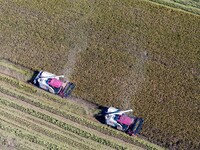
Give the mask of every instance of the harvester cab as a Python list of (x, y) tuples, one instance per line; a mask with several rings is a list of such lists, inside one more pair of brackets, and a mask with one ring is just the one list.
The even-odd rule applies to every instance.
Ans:
[(143, 121), (143, 119), (142, 118), (134, 117), (136, 116), (130, 117), (125, 114), (125, 113), (134, 111), (131, 109), (123, 111), (122, 111), (118, 109), (113, 107), (109, 107), (106, 112), (105, 115), (105, 123), (110, 126), (127, 133), (130, 135), (135, 135), (139, 134), (140, 131), (142, 127)]

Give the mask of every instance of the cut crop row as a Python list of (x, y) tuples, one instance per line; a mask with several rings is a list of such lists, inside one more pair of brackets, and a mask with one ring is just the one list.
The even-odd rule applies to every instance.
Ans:
[(24, 96), (10, 91), (4, 88), (0, 87), (0, 92), (1, 92), (10, 96), (14, 97), (30, 104), (40, 108), (48, 111), (55, 114), (63, 117), (67, 119), (69, 119), (80, 124), (103, 133), (107, 135), (115, 137), (130, 143), (132, 144), (136, 144), (141, 146), (142, 143), (143, 147), (150, 149), (157, 149), (152, 146), (148, 144), (145, 144), (142, 140), (136, 139), (118, 131), (104, 125), (99, 124), (84, 118), (71, 113), (70, 112), (62, 111), (59, 110), (54, 108), (54, 107), (43, 105), (43, 104), (39, 102)]
[[(61, 142), (64, 142), (72, 146), (78, 146), (86, 149), (90, 149), (90, 148), (81, 143), (79, 143), (80, 142), (80, 138), (77, 144), (76, 142), (78, 141), (75, 141), (65, 136), (57, 134), (58, 133), (52, 133), (52, 132), (37, 125), (19, 117), (17, 117), (13, 115), (2, 110), (1, 111), (0, 113), (2, 117), (3, 116), (7, 119), (14, 121), (15, 123), (17, 122), (20, 126), (27, 127), (28, 127), (37, 132), (47, 136), (51, 138), (53, 138)], [(26, 130), (29, 131), (29, 130), (30, 129)], [(65, 134), (66, 136), (66, 131)], [(71, 135), (70, 136), (71, 138)]]
[(26, 127), (28, 127), (28, 129), (31, 129), (37, 132), (54, 139), (71, 146), (84, 149), (88, 150), (91, 149), (90, 147), (82, 143), (81, 142), (67, 137), (56, 133), (54, 133), (49, 130), (43, 128), (34, 123), (32, 123), (26, 120), (19, 117), (17, 117), (13, 115), (1, 110), (0, 114), (5, 117), (5, 118), (13, 121), (21, 126)]
[(37, 92), (37, 90), (30, 86), (26, 84), (23, 84), (23, 83), (19, 81), (14, 79), (7, 76), (5, 76), (1, 74), (0, 75), (0, 81), (3, 81), (7, 83), (8, 84), (12, 85), (13, 86), (17, 86), (15, 87), (21, 88), (28, 92), (35, 93)]
[[(200, 4), (198, 0), (196, 0), (196, 3), (195, 3), (195, 0), (148, 0), (162, 5), (165, 5), (173, 8), (177, 8), (185, 11), (191, 12), (190, 13), (194, 13), (194, 14), (200, 15)], [(197, 1), (198, 1), (198, 4)]]
[(0, 103), (7, 106), (14, 108), (23, 112), (29, 114), (33, 116), (44, 120), (58, 126), (63, 129), (74, 133), (80, 136), (85, 138), (90, 139), (103, 145), (104, 145), (117, 149), (127, 149), (127, 148), (120, 145), (112, 142), (109, 140), (99, 137), (96, 135), (80, 129), (76, 127), (70, 125), (64, 122), (60, 121), (59, 120), (47, 115), (40, 112), (36, 111), (32, 109), (26, 108), (17, 104), (4, 99), (0, 98)]
[(131, 137), (124, 134), (123, 133), (119, 134), (119, 132), (108, 127), (104, 125), (101, 125), (83, 118), (78, 116), (74, 114), (68, 113), (70, 112), (61, 111), (52, 107), (44, 105), (41, 103), (29, 98), (18, 94), (10, 91), (4, 88), (0, 87), (0, 92), (1, 92), (10, 96), (14, 97), (30, 104), (40, 108), (48, 111), (55, 114), (63, 117), (67, 119), (69, 119), (80, 124), (96, 130), (101, 132), (107, 135), (116, 137), (121, 139), (127, 142), (127, 141), (133, 144), (135, 144), (137, 141)]
[(33, 121), (33, 122), (41, 125), (46, 126), (52, 130), (56, 131), (54, 130), (58, 131), (57, 133), (59, 132), (60, 134), (65, 135), (67, 134), (67, 137), (73, 138), (72, 139), (85, 144), (85, 145), (89, 145), (93, 146), (90, 148), (92, 149), (92, 147), (97, 147), (100, 149), (104, 149), (106, 148), (102, 148), (105, 146), (98, 144), (100, 143), (96, 143), (96, 142), (89, 139), (84, 139), (86, 138), (80, 137), (80, 136), (76, 134), (58, 127), (59, 126), (55, 127), (52, 127), (52, 125), (48, 124), (49, 123), (42, 120), (36, 118), (30, 117), (25, 117), (29, 120)]
[[(0, 112), (1, 116), (5, 116), (5, 118), (8, 118), (14, 120), (15, 122), (19, 122), (20, 125), (21, 121), (24, 125), (22, 127), (30, 127), (34, 130), (40, 133), (45, 133), (45, 132), (49, 133), (50, 132), (49, 129), (52, 131), (56, 131), (55, 136), (51, 132), (52, 137), (51, 135), (52, 138), (57, 137), (58, 137), (58, 139), (62, 138), (62, 136), (63, 134), (65, 138), (67, 134), (67, 138), (69, 137), (74, 141), (78, 141), (78, 143), (81, 143), (75, 145), (79, 145), (82, 143), (84, 145), (93, 145), (93, 147), (96, 146), (96, 144), (90, 142), (93, 142), (89, 140), (85, 140), (85, 139), (78, 136), (77, 135), (70, 132), (65, 131), (61, 130), (63, 129), (57, 128), (53, 126), (47, 122), (40, 120), (37, 119), (28, 115), (26, 115), (22, 112), (21, 114), (20, 112), (15, 110), (16, 109), (11, 109), (10, 107), (0, 106), (1, 109), (7, 112)], [(41, 131), (40, 127), (39, 126), (44, 126), (43, 127), (43, 128), (45, 127), (46, 128)], [(16, 113), (17, 115), (18, 116), (23, 116), (23, 118), (17, 117), (14, 117)], [(85, 146), (80, 146), (82, 147), (86, 147), (86, 149), (90, 149), (89, 147)], [(58, 134), (57, 136), (57, 133), (62, 134), (60, 138)], [(44, 131), (43, 132), (47, 127), (48, 131)], [(40, 125), (38, 126), (37, 123), (38, 124)], [(98, 146), (102, 146), (100, 145), (98, 145)], [(6, 115), (4, 114), (7, 113)], [(25, 118), (27, 119), (22, 119)], [(36, 126), (36, 130), (35, 128)], [(21, 128), (23, 129), (25, 128)]]
[[(27, 143), (30, 144), (27, 142), (26, 144), (21, 142), (21, 141), (17, 139), (17, 138), (10, 135), (6, 132), (2, 130), (1, 129), (0, 138), (0, 143), (6, 147), (11, 147), (9, 146), (13, 147), (12, 146), (17, 150), (34, 150), (28, 145), (27, 144)], [(12, 142), (13, 145), (10, 145)], [(11, 142), (10, 144), (10, 139), (11, 141)]]
[(23, 139), (25, 139), (31, 142), (38, 144), (47, 148), (48, 149), (56, 150), (60, 150), (61, 148), (59, 146), (49, 142), (43, 141), (42, 139), (30, 134), (29, 134), (25, 131), (23, 131), (17, 128), (15, 128), (11, 126), (6, 124), (7, 123), (0, 122), (0, 130), (1, 130), (14, 134), (14, 135)]
[(47, 122), (44, 121), (36, 118), (34, 118), (31, 116), (23, 116), (26, 118), (30, 121), (31, 121), (42, 126), (44, 126), (54, 131), (57, 130), (55, 131), (59, 131), (59, 133), (61, 133), (65, 135), (69, 135), (67, 136), (70, 137), (79, 141), (84, 142), (83, 138), (80, 137), (75, 134), (71, 133), (72, 132), (65, 131), (61, 129), (58, 127), (53, 126)]
[[(4, 87), (0, 86), (0, 92), (5, 94), (16, 98), (33, 105), (37, 107), (41, 107), (39, 108), (44, 109), (46, 108), (44, 107), (51, 108), (48, 104), (48, 100), (44, 101), (46, 100), (42, 99), (37, 99), (39, 98), (34, 96), (28, 95), (22, 91), (18, 90), (20, 89), (15, 89), (11, 91), (10, 88), (6, 87)], [(76, 107), (75, 105), (70, 105), (66, 104), (64, 105), (66, 110), (79, 115), (80, 113), (81, 115), (86, 113), (84, 108), (80, 107)], [(42, 104), (45, 102), (46, 104), (47, 105)], [(57, 104), (53, 105), (55, 107), (56, 105)]]

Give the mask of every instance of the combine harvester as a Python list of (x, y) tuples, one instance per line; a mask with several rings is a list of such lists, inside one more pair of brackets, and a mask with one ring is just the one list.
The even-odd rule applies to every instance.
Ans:
[(39, 74), (38, 72), (35, 78), (34, 76), (33, 83), (33, 84), (45, 90), (50, 92), (51, 93), (61, 96), (62, 98), (64, 97), (68, 97), (71, 93), (75, 86), (74, 84), (68, 81), (62, 81), (61, 78), (64, 78), (64, 75), (57, 76), (57, 75), (44, 71), (39, 71)]
[(105, 113), (105, 123), (110, 126), (119, 130), (125, 132), (130, 135), (134, 136), (139, 134), (139, 133), (142, 128), (142, 127), (144, 120), (142, 118), (134, 117), (136, 116), (130, 117), (128, 116), (124, 113), (133, 111), (132, 109), (128, 110), (122, 111), (118, 109), (113, 107), (109, 107)]

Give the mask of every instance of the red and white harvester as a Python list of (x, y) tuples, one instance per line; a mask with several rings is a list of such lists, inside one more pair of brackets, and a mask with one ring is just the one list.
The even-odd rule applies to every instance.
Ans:
[(75, 86), (72, 82), (66, 81), (62, 81), (61, 78), (64, 78), (64, 75), (57, 76), (57, 75), (50, 73), (46, 71), (39, 71), (39, 72), (36, 76), (33, 81), (33, 84), (49, 92), (54, 94), (59, 95), (62, 97), (66, 97), (70, 95), (72, 91), (75, 87)]
[(133, 116), (131, 117), (127, 116), (125, 113), (133, 111), (132, 109), (128, 110), (122, 111), (118, 109), (113, 107), (109, 107), (105, 113), (105, 123), (110, 126), (127, 133), (127, 134), (131, 135), (135, 135), (139, 134), (139, 133), (142, 128), (142, 127), (144, 120), (141, 118)]

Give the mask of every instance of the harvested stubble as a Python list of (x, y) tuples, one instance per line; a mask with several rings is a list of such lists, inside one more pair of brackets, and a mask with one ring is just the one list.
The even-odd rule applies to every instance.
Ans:
[(61, 142), (65, 147), (67, 145), (71, 147), (81, 148), (87, 150), (89, 149), (94, 150), (79, 140), (79, 141), (74, 138), (75, 137), (71, 138), (70, 136), (65, 133), (65, 135), (63, 135), (59, 133), (56, 132), (58, 131), (49, 130), (45, 128), (43, 127), (45, 126), (39, 126), (36, 124), (21, 118), (22, 117), (18, 117), (15, 115), (12, 114), (14, 113), (7, 112), (1, 109), (1, 110), (0, 114), (6, 118), (6, 120), (2, 119), (3, 121), (9, 120), (9, 122), (14, 122), (15, 125), (21, 126), (27, 130), (28, 130), (30, 134), (38, 133), (43, 136), (43, 141), (46, 141), (45, 137), (52, 138), (54, 142), (55, 141), (60, 141), (59, 145), (61, 146)]
[[(115, 149), (119, 149), (123, 150), (127, 148), (126, 147), (119, 144), (115, 143), (114, 142), (104, 138), (100, 137), (99, 136), (76, 127), (59, 120), (50, 116), (45, 114), (38, 111), (33, 110), (35, 109), (26, 108), (22, 106), (12, 102), (8, 102), (10, 101), (5, 99), (0, 98), (0, 103), (3, 105), (11, 107), (17, 110), (19, 110), (23, 112), (31, 115), (32, 116), (39, 118), (55, 125), (67, 131), (69, 131), (76, 134), (80, 136), (91, 140), (99, 143), (103, 145), (105, 145)], [(37, 139), (36, 140), (37, 142)]]

